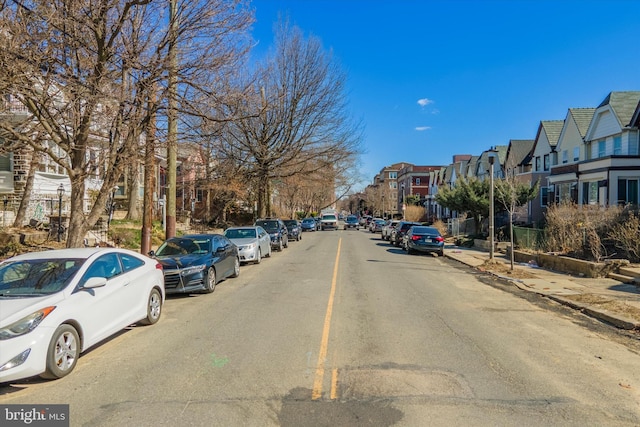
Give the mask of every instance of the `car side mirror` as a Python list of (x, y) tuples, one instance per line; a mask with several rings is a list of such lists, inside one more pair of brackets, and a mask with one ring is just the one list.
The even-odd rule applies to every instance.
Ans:
[(148, 255), (151, 257), (155, 257), (155, 251), (152, 250), (148, 252)]
[(81, 286), (81, 289), (91, 289), (105, 286), (108, 280), (104, 277), (90, 277), (92, 278), (87, 279), (85, 283)]
[(227, 249), (226, 248), (225, 246), (221, 246), (217, 248), (215, 252), (223, 252)]

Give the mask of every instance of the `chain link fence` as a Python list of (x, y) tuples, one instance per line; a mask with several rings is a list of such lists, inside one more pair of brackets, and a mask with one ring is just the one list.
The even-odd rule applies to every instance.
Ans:
[(513, 226), (514, 240), (514, 244), (516, 248), (535, 250), (544, 250), (546, 237), (545, 230), (535, 228), (521, 227)]

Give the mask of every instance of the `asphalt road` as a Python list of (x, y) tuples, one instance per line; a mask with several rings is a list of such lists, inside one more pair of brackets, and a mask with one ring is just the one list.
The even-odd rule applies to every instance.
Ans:
[(575, 425), (622, 426), (640, 424), (640, 356), (635, 349), (581, 324), (562, 312), (550, 310), (485, 283), (477, 272), (448, 259), (428, 255), (410, 256), (363, 230), (303, 233), (303, 239), (257, 265), (243, 266), (239, 277), (220, 283), (213, 294), (168, 298), (162, 320), (153, 327), (132, 327), (82, 356), (73, 374), (58, 381), (31, 380), (0, 387), (0, 403), (70, 404), (71, 426), (308, 426)]

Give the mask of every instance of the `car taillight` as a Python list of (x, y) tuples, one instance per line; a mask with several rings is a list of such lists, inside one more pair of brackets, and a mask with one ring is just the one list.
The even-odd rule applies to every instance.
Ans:
[(411, 239), (414, 241), (420, 240), (421, 238), (421, 236), (414, 235)]
[(441, 236), (437, 236), (436, 238), (435, 236), (435, 240), (438, 242), (443, 242), (444, 240), (445, 239)]
[(156, 269), (163, 270), (162, 264), (158, 263), (157, 263), (155, 267)]

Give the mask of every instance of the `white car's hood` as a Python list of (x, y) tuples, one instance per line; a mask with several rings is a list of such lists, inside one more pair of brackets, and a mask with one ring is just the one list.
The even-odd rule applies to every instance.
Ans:
[(59, 292), (52, 295), (48, 295), (40, 297), (26, 297), (22, 298), (16, 297), (0, 297), (0, 327), (3, 327), (23, 318), (24, 317), (40, 309), (49, 306), (56, 305), (65, 298), (62, 292)]

